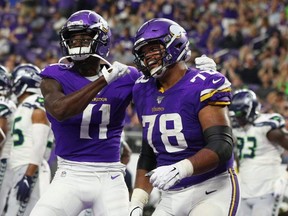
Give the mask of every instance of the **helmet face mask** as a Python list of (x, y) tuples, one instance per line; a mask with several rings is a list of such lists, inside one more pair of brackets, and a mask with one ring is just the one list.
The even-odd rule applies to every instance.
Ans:
[(12, 89), (10, 76), (7, 70), (4, 66), (0, 65), (0, 95), (2, 96), (9, 97), (11, 93), (11, 87)]
[(12, 73), (12, 89), (17, 98), (21, 96), (24, 92), (36, 93), (40, 94), (40, 84), (41, 80), (40, 73), (40, 69), (36, 66), (32, 64), (21, 64), (14, 69)]
[[(134, 61), (138, 69), (142, 71), (145, 76), (148, 77), (152, 76), (156, 78), (162, 76), (168, 67), (173, 64), (180, 61), (186, 61), (191, 57), (191, 52), (189, 49), (189, 42), (186, 31), (178, 24), (171, 20), (163, 18), (157, 18), (149, 21), (143, 24), (138, 30), (134, 39), (134, 44), (132, 52), (135, 57)], [(157, 71), (153, 71), (153, 75), (149, 68), (145, 64), (143, 60), (143, 56), (141, 50), (145, 46), (152, 43), (153, 44), (157, 43), (164, 46), (165, 54), (162, 55), (162, 66)]]
[(158, 42), (152, 43), (154, 42), (152, 42), (148, 44), (143, 46), (138, 52), (139, 56), (138, 60), (140, 61), (139, 64), (140, 65), (142, 70), (145, 71), (147, 70), (149, 75), (156, 78), (158, 77), (158, 74), (162, 75), (161, 71), (163, 67), (163, 59), (167, 54), (163, 45)]
[[(60, 44), (64, 56), (69, 56), (72, 60), (76, 61), (80, 61), (85, 59), (92, 55), (100, 56), (100, 57), (104, 58), (108, 56), (110, 48), (110, 43), (111, 33), (107, 22), (99, 15), (93, 11), (87, 10), (83, 10), (75, 13), (70, 16), (60, 32)], [(78, 39), (77, 46), (73, 46), (73, 37), (77, 37), (75, 36), (79, 35)], [(88, 42), (86, 38), (85, 40), (85, 35), (90, 37), (91, 41)], [(79, 37), (82, 36), (82, 38)]]
[(71, 55), (73, 60), (83, 60), (90, 56), (88, 55), (91, 54), (92, 54), (92, 44), (96, 44), (94, 38), (93, 40), (93, 36), (88, 36), (90, 35), (84, 32), (83, 33), (79, 32), (81, 33), (75, 33), (71, 34), (70, 39), (67, 39), (66, 44), (67, 42), (67, 47), (69, 47), (69, 55)]
[(260, 111), (260, 104), (255, 93), (251, 90), (243, 89), (244, 90), (239, 90), (234, 93), (231, 104), (229, 107), (230, 112), (230, 116), (234, 121), (236, 120), (240, 126), (243, 126), (249, 123), (252, 124), (257, 117)]

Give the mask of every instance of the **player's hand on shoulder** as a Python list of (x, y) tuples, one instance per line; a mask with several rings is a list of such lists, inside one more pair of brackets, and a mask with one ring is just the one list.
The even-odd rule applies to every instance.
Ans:
[(197, 69), (202, 70), (217, 70), (215, 61), (211, 58), (210, 58), (205, 55), (200, 56), (202, 57), (196, 57), (195, 60), (195, 64)]
[(108, 70), (105, 68), (102, 69), (102, 72), (105, 79), (108, 84), (130, 72), (129, 68), (128, 66), (117, 61), (116, 60)]

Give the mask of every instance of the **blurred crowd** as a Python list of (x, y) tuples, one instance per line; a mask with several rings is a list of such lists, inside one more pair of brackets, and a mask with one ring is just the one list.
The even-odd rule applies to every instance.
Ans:
[[(48, 64), (57, 62), (61, 55), (58, 34), (61, 27), (73, 12), (84, 9), (93, 9), (107, 20), (112, 30), (113, 41), (109, 59), (111, 62), (116, 60), (133, 66), (133, 57), (131, 51), (133, 43), (133, 36), (137, 28), (145, 21), (154, 17), (164, 17), (174, 20), (184, 27), (188, 33), (191, 43), (192, 57), (190, 61), (192, 66), (195, 57), (205, 54), (215, 60), (221, 73), (225, 74), (231, 82), (234, 90), (245, 87), (249, 88), (255, 91), (262, 103), (264, 112), (278, 112), (288, 118), (288, 0), (194, 0), (188, 1), (174, 0), (72, 0), (0, 0), (0, 63), (6, 66), (9, 71), (20, 63), (28, 62), (36, 65), (41, 68)], [(128, 109), (127, 122), (128, 127), (135, 128), (138, 123), (132, 107)]]

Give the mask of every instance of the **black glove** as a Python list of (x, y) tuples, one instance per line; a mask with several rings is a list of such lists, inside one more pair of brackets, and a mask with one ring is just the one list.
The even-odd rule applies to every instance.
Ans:
[(27, 201), (30, 196), (33, 181), (31, 176), (28, 176), (24, 175), (24, 177), (16, 184), (15, 188), (18, 187), (17, 196), (17, 200), (22, 201), (20, 202)]

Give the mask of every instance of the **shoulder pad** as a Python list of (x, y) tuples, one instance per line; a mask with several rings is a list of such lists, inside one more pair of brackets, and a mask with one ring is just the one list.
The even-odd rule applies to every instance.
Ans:
[(215, 105), (229, 105), (231, 100), (231, 84), (226, 77), (222, 74), (216, 71), (211, 70), (209, 71), (200, 71), (189, 81), (196, 84), (198, 84), (199, 88), (200, 96), (200, 102), (204, 102), (205, 100), (208, 104)]
[(285, 126), (285, 118), (281, 115), (277, 113), (263, 113), (255, 120), (255, 124), (258, 125), (267, 125), (271, 126), (272, 129), (281, 128)]

